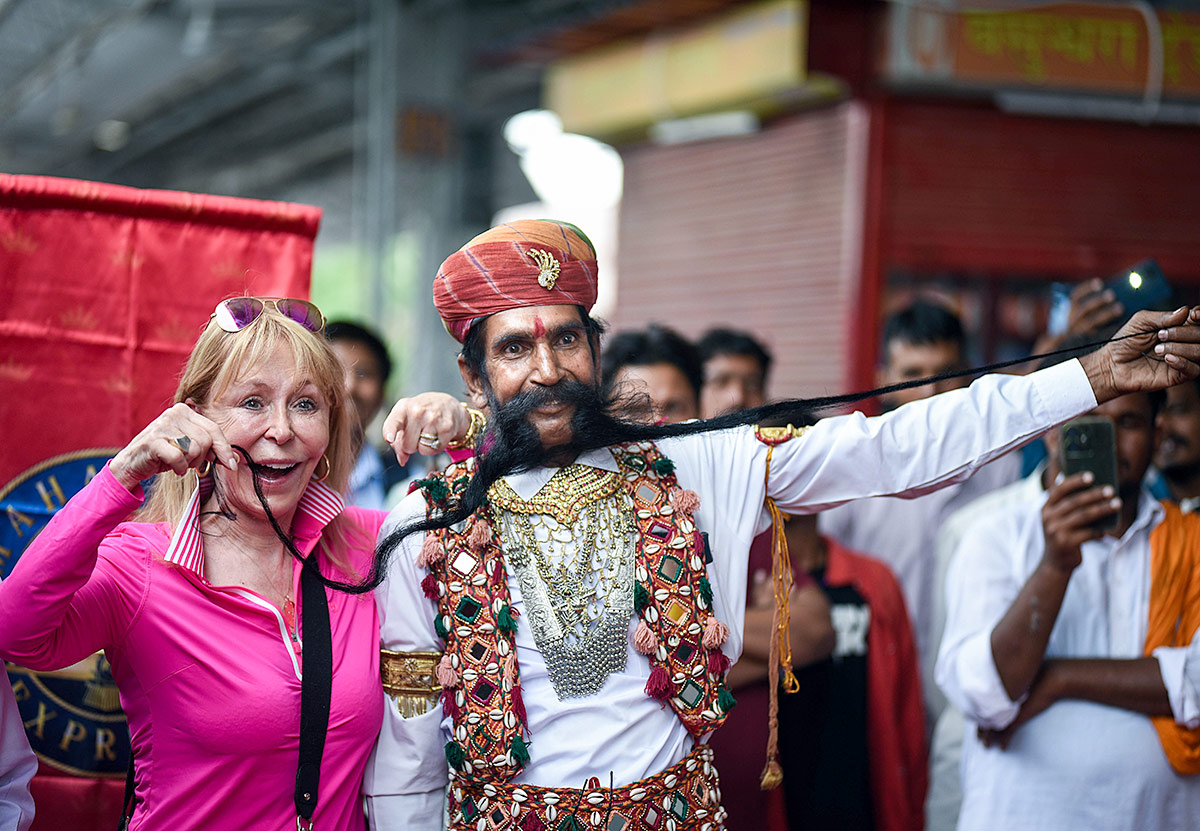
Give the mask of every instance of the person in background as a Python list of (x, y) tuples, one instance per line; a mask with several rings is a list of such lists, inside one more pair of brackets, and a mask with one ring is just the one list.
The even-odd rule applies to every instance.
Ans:
[[(774, 623), (774, 597), (772, 581), (771, 530), (757, 536), (750, 549), (745, 621), (746, 641), (742, 655), (730, 671), (729, 684), (739, 698), (739, 707), (729, 714), (725, 729), (714, 734), (709, 743), (724, 764), (723, 794), (730, 829), (786, 828), (786, 810), (780, 788), (763, 794), (759, 781), (767, 760), (769, 683), (768, 676), (770, 637)], [(759, 406), (766, 402), (765, 388), (772, 357), (756, 338), (748, 333), (725, 328), (710, 329), (696, 345), (703, 368), (704, 383), (700, 395), (701, 416), (706, 418)], [(793, 667), (801, 667), (830, 656), (836, 642), (828, 600), (817, 585), (811, 581), (797, 584), (789, 596)]]
[(1166, 392), (1166, 401), (1159, 413), (1157, 424), (1160, 442), (1154, 461), (1172, 500), (1177, 501), (1184, 512), (1193, 513), (1200, 505), (1200, 387), (1194, 382), (1188, 382), (1169, 388)]
[[(739, 706), (729, 713), (724, 729), (713, 734), (709, 742), (723, 766), (722, 793), (728, 816), (726, 826), (733, 831), (786, 828), (788, 811), (782, 788), (763, 792), (760, 781), (766, 764), (769, 738), (769, 673), (771, 640), (775, 630), (774, 586), (772, 580), (772, 533), (770, 528), (754, 537), (749, 554), (743, 652), (729, 672), (728, 684), (738, 697)], [(813, 579), (797, 579), (788, 595), (789, 635), (794, 670), (828, 659), (837, 645), (838, 636), (831, 618), (830, 602), (821, 588)], [(815, 517), (797, 517), (797, 529), (815, 523)], [(761, 365), (768, 366), (771, 358), (763, 351)]]
[(38, 764), (35, 756), (29, 745), (7, 673), (0, 662), (0, 828), (27, 831), (33, 820), (35, 806), (29, 790), (29, 784), (37, 770)]
[[(1008, 454), (980, 468), (969, 479), (939, 491), (913, 499), (878, 497), (854, 501), (821, 513), (820, 531), (848, 548), (880, 559), (891, 568), (903, 588), (921, 660), (932, 664), (937, 645), (932, 642), (932, 621), (935, 538), (942, 523), (953, 511), (988, 492), (1020, 478), (1020, 454)], [(958, 370), (965, 366), (965, 334), (961, 322), (949, 309), (931, 302), (919, 300), (889, 316), (883, 331), (884, 364), (878, 378), (882, 386)], [(954, 379), (895, 393), (882, 400), (886, 411), (964, 385), (964, 379)], [(925, 696), (931, 722), (936, 716), (937, 691), (927, 684)]]
[[(813, 831), (922, 831), (927, 774), (924, 708), (914, 639), (901, 588), (886, 564), (846, 548), (818, 533), (816, 514), (786, 519), (785, 532), (798, 585), (818, 585), (828, 599), (837, 640), (830, 656), (797, 670), (798, 692), (779, 695), (779, 753), (789, 828)], [(746, 651), (769, 648), (770, 631), (765, 642), (753, 645), (750, 639), (755, 630), (748, 626)]]
[[(927, 300), (917, 300), (888, 317), (882, 330), (883, 362), (877, 373), (877, 385), (881, 387), (957, 371), (966, 367), (966, 334), (960, 319), (951, 311), (939, 303)], [(966, 386), (967, 378), (940, 380), (928, 385), (882, 395), (880, 402), (885, 413), (907, 402), (924, 399), (931, 395)]]
[(700, 396), (701, 417), (709, 418), (725, 413), (753, 408), (766, 403), (766, 388), (772, 357), (757, 339), (745, 332), (724, 328), (715, 328), (708, 331), (696, 344), (703, 367), (703, 383)]
[(390, 486), (404, 477), (390, 448), (379, 452), (366, 438), (366, 429), (382, 408), (386, 385), (392, 371), (392, 363), (385, 344), (375, 333), (356, 323), (348, 321), (334, 321), (326, 324), (325, 335), (344, 367), (345, 387), (357, 417), (352, 428), (357, 454), (350, 476), (347, 503), (355, 506), (379, 510), (385, 508), (385, 497)]
[[(1143, 483), (1155, 442), (1155, 415), (1162, 393), (1133, 393), (1101, 404), (1091, 414), (1112, 419), (1115, 429), (1119, 487), (1092, 487), (1093, 475), (1086, 471), (1050, 483), (1047, 494), (1030, 488), (1027, 498), (982, 516), (964, 535), (947, 576), (948, 618), (937, 664), (937, 679), (948, 699), (969, 718), (963, 747), (963, 799), (958, 824), (960, 831), (999, 828), (1065, 831), (1100, 829), (1194, 829), (1200, 827), (1200, 682), (1200, 641), (1195, 639), (1200, 610), (1187, 594), (1187, 579), (1200, 564), (1200, 519), (1154, 499)], [(1062, 430), (1045, 436), (1052, 461), (1058, 455)], [(1115, 514), (1117, 526), (1107, 530), (1096, 523)]]
[[(1047, 457), (1042, 441), (1038, 440), (1024, 448), (1027, 476), (986, 494), (951, 513), (942, 525), (936, 536), (931, 648), (929, 657), (922, 663), (924, 684), (934, 725), (930, 743), (929, 791), (926, 804), (926, 831), (952, 831), (956, 828), (962, 799), (961, 776), (961, 750), (966, 724), (962, 713), (948, 703), (937, 687), (934, 675), (934, 659), (944, 631), (946, 615), (946, 573), (963, 535), (983, 518), (1012, 504), (1035, 498), (1046, 490), (1057, 474), (1057, 461)], [(1083, 282), (1071, 293), (1067, 330), (1061, 334), (1041, 336), (1034, 347), (1036, 353), (1079, 347), (1112, 337), (1124, 311), (1110, 291), (1104, 291), (1099, 280)], [(1061, 356), (1044, 361), (1038, 366), (1045, 367), (1062, 361)]]
[(671, 329), (652, 323), (644, 330), (621, 332), (611, 337), (602, 353), (601, 366), (604, 393), (617, 389), (629, 395), (645, 394), (649, 396), (654, 421), (658, 423), (677, 423), (699, 417), (699, 396), (702, 380), (700, 360), (695, 347)]

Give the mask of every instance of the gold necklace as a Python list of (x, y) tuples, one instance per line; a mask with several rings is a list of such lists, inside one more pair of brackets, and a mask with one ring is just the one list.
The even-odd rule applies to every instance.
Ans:
[(529, 500), (523, 499), (502, 479), (496, 481), (489, 490), (490, 505), (518, 514), (536, 514), (552, 516), (562, 525), (570, 526), (584, 507), (611, 496), (622, 486), (622, 477), (617, 473), (579, 464), (572, 464), (557, 470), (543, 488)]
[[(296, 608), (292, 598), (292, 570), (287, 568), (287, 589), (283, 593), (284, 600), (281, 606), (277, 606), (283, 619), (285, 627), (290, 638), (294, 642), (298, 642), (299, 638), (296, 622)], [(244, 551), (239, 546), (234, 549), (256, 567), (275, 597), (267, 598), (273, 602), (280, 593), (276, 579), (272, 579), (256, 558)]]

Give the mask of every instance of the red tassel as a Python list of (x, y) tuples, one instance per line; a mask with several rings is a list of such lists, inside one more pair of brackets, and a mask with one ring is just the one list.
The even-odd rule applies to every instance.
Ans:
[(454, 690), (449, 688), (444, 688), (442, 694), (442, 704), (444, 713), (450, 717), (456, 723), (459, 719), (461, 713), (456, 701)]
[(709, 653), (708, 660), (708, 672), (719, 677), (723, 675), (729, 668), (731, 663), (729, 658), (720, 650), (714, 650)]
[(505, 580), (505, 570), (502, 558), (497, 557), (494, 567), (492, 578), (494, 583), (499, 584)]
[(527, 814), (520, 827), (522, 831), (545, 831), (545, 826), (537, 815), (535, 808), (530, 807)]
[(645, 691), (648, 696), (654, 699), (665, 703), (671, 696), (673, 689), (668, 672), (662, 666), (654, 666), (645, 687)]
[(432, 600), (437, 600), (439, 595), (436, 577), (433, 573), (429, 573), (421, 582), (421, 587), (426, 597)]
[(479, 517), (476, 521), (469, 534), (468, 542), (470, 547), (475, 553), (480, 553), (492, 540), (492, 530), (490, 524), (485, 520)]
[(515, 685), (512, 689), (511, 693), (513, 709), (514, 713), (520, 721), (523, 731), (527, 721), (527, 716), (520, 685)]

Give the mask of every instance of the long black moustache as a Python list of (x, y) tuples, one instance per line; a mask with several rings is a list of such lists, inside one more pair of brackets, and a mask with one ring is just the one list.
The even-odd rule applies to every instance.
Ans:
[[(401, 526), (382, 539), (377, 547), (370, 580), (346, 590), (356, 592), (373, 589), (386, 573), (388, 560), (403, 540), (412, 535), (444, 529), (463, 521), (484, 504), (489, 488), (500, 478), (544, 465), (553, 459), (572, 458), (584, 452), (626, 442), (651, 441), (694, 435), (762, 423), (807, 423), (817, 414), (883, 395), (945, 381), (976, 376), (1025, 363), (1061, 356), (1077, 357), (1108, 344), (1139, 335), (1126, 335), (1026, 357), (904, 382), (862, 392), (816, 398), (786, 400), (708, 419), (683, 423), (655, 425), (635, 420), (635, 414), (645, 411), (646, 397), (602, 397), (599, 391), (577, 382), (563, 382), (547, 391), (519, 394), (500, 408), (493, 402), (492, 416), (476, 457), (476, 473), (458, 500), (446, 512)], [(570, 443), (547, 450), (526, 415), (548, 400), (575, 404)]]
[[(304, 567), (311, 568), (323, 585), (338, 590), (355, 594), (363, 593), (376, 587), (381, 583), (384, 575), (382, 569), (386, 566), (387, 558), (381, 558), (377, 552), (372, 563), (372, 569), (363, 582), (355, 583), (341, 581), (328, 577), (321, 573), (317, 556), (305, 558), (298, 550), (291, 536), (284, 531), (271, 509), (262, 487), (260, 475), (256, 471), (250, 455), (246, 449), (237, 445), (230, 446), (241, 455), (251, 474), (255, 493), (276, 535), (294, 559)], [(232, 521), (237, 521), (237, 515), (228, 504), (219, 478), (214, 476), (214, 496), (218, 510), (207, 513), (221, 516)]]

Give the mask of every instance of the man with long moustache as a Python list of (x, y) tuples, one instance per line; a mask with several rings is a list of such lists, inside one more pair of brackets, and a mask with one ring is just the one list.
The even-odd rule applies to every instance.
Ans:
[[(1116, 341), (1087, 356), (1029, 376), (985, 376), (968, 388), (904, 406), (876, 419), (855, 414), (824, 419), (807, 430), (758, 430), (756, 420), (811, 406), (814, 402), (787, 402), (703, 422), (648, 427), (620, 419), (620, 403), (603, 400), (597, 387), (600, 325), (589, 317), (598, 278), (593, 248), (580, 230), (559, 221), (520, 221), (492, 228), (445, 260), (434, 281), (435, 304), (449, 332), (464, 345), (458, 362), (473, 405), (491, 410), (476, 457), (429, 478), (392, 514), (380, 548), (392, 558), (379, 595), (388, 712), (366, 783), (373, 828), (439, 828), (442, 822), (441, 793), (449, 770), (448, 822), (454, 829), (719, 829), (725, 827), (716, 767), (704, 739), (736, 704), (723, 679), (741, 650), (749, 543), (768, 524), (765, 497), (789, 514), (809, 513), (864, 496), (925, 493), (968, 476), (980, 465), (1122, 392), (1170, 386), (1200, 372), (1200, 308), (1136, 316)], [(385, 423), (385, 437), (403, 452), (431, 451), (475, 438), (477, 422), (463, 409), (400, 404)]]

